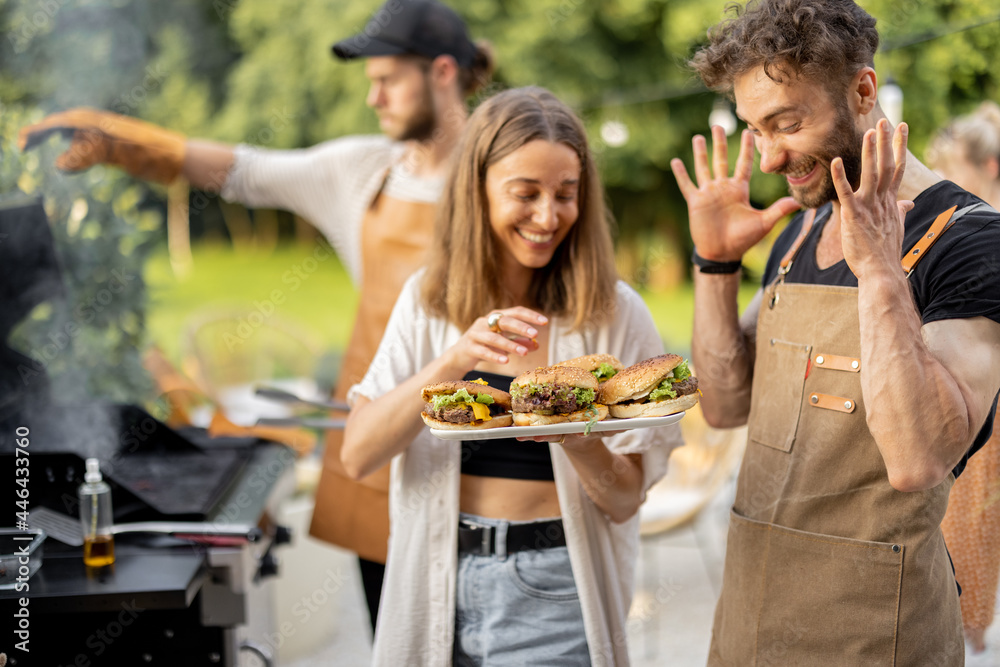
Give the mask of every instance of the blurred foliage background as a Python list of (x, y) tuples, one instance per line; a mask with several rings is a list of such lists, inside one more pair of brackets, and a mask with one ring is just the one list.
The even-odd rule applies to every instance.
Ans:
[[(20, 156), (14, 143), (18, 127), (50, 112), (84, 104), (136, 116), (195, 136), (279, 148), (303, 147), (346, 134), (378, 132), (376, 119), (363, 103), (367, 85), (361, 64), (334, 62), (329, 49), (334, 41), (359, 31), (378, 3), (361, 0), (0, 0), (0, 149), (0, 195), (15, 188), (43, 195), (64, 260), (79, 293), (100, 288), (110, 266), (140, 271), (150, 254), (163, 258), (165, 192), (107, 168), (67, 177), (50, 169), (58, 142), (54, 139), (41, 155)], [(622, 273), (652, 301), (666, 299), (660, 322), (689, 324), (688, 300), (674, 298), (687, 287), (690, 246), (683, 200), (669, 171), (669, 160), (678, 155), (691, 165), (690, 137), (705, 130), (716, 96), (706, 91), (684, 64), (723, 14), (724, 3), (699, 0), (465, 0), (455, 8), (467, 19), (473, 37), (490, 40), (497, 55), (496, 87), (543, 84), (576, 108), (587, 123), (618, 223), (617, 252)], [(904, 119), (910, 123), (911, 149), (920, 157), (932, 132), (954, 115), (968, 111), (984, 99), (1000, 100), (996, 62), (1000, 61), (1000, 13), (994, 0), (863, 0), (860, 4), (878, 19), (884, 47), (875, 64), (883, 81), (892, 76), (904, 91)], [(271, 256), (282, 241), (310, 245), (317, 241), (306, 225), (284, 213), (239, 211), (201, 193), (192, 193), (191, 228), (196, 251), (194, 279), (201, 297), (215, 289), (212, 271), (198, 275), (200, 248), (219, 242)], [(91, 356), (144, 340), (146, 296), (140, 279), (133, 291), (118, 300), (99, 326)], [(784, 179), (757, 174), (752, 178), (752, 198), (762, 206), (784, 194)], [(623, 145), (607, 145), (600, 129), (609, 121), (623, 124), (629, 136)], [(254, 260), (274, 285), (291, 259), (282, 254), (273, 268)], [(746, 261), (759, 274), (770, 243), (766, 240)], [(173, 323), (190, 303), (183, 300), (164, 309)], [(326, 302), (349, 319), (354, 302)], [(169, 281), (169, 265), (156, 262), (152, 275)], [(123, 359), (110, 353), (94, 364), (123, 364)], [(51, 325), (53, 314), (38, 313), (35, 320)], [(730, 138), (734, 156), (739, 133)]]

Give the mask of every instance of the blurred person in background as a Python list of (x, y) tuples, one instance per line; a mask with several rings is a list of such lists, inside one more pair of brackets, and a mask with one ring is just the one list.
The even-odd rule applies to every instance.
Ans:
[[(984, 267), (1000, 267), (1000, 216), (972, 195), (934, 173), (907, 150), (907, 125), (892, 127), (879, 105), (874, 58), (879, 42), (875, 19), (851, 0), (762, 0), (729, 7), (730, 19), (717, 24), (691, 63), (708, 87), (734, 95), (737, 115), (747, 123), (731, 177), (724, 130), (713, 126), (711, 157), (704, 137), (694, 137), (694, 182), (679, 158), (670, 163), (688, 205), (695, 269), (694, 361), (701, 381), (703, 414), (714, 427), (748, 426), (748, 439), (731, 514), (722, 586), (713, 626), (709, 665), (962, 665), (965, 655), (957, 586), (940, 527), (954, 480), (991, 434), (1000, 381), (1000, 282), (980, 278)], [(775, 242), (757, 296), (740, 317), (737, 299), (742, 257), (784, 217), (800, 206), (807, 210), (795, 216)], [(758, 211), (748, 197), (756, 145), (762, 172), (783, 174), (792, 195)]]
[(482, 380), (507, 392), (515, 375), (588, 353), (611, 353), (628, 365), (663, 353), (663, 345), (647, 307), (635, 291), (617, 278), (603, 191), (580, 119), (549, 92), (538, 87), (508, 90), (484, 101), (470, 118), (444, 192), (427, 269), (413, 276), (403, 288), (376, 356), (362, 382), (350, 390), (351, 408), (342, 455), (348, 472), (360, 478), (392, 460), (390, 545), (384, 598), (375, 638), (374, 665), (415, 667), (628, 665), (625, 622), (630, 605), (639, 541), (639, 508), (649, 487), (663, 476), (671, 449), (682, 443), (678, 425), (608, 434), (549, 436), (550, 443), (516, 441), (516, 426), (508, 437), (483, 443), (444, 441), (432, 436), (421, 418), (423, 387), (451, 380)]
[[(341, 137), (307, 149), (273, 150), (194, 139), (135, 119), (93, 109), (73, 109), (50, 116), (21, 130), (21, 147), (29, 148), (53, 133), (72, 133), (72, 145), (55, 163), (61, 170), (78, 171), (99, 163), (117, 165), (136, 177), (167, 184), (182, 175), (194, 188), (220, 193), (224, 199), (251, 207), (288, 209), (316, 226), (332, 245), (360, 291), (359, 307), (333, 398), (345, 399), (348, 388), (362, 378), (374, 354), (405, 278), (423, 264), (432, 234), (434, 208), (442, 189), (451, 154), (468, 116), (466, 100), (488, 84), (494, 67), (489, 45), (470, 41), (464, 21), (451, 9), (435, 0), (390, 0), (377, 10), (361, 33), (332, 45), (333, 55), (345, 61), (363, 58), (370, 87), (366, 102), (378, 116), (383, 135)], [(388, 538), (388, 468), (376, 471), (363, 482), (351, 480), (340, 465), (341, 432), (329, 432), (310, 531), (313, 536), (357, 553), (373, 630), (378, 609)]]
[[(986, 651), (985, 634), (993, 620), (1000, 572), (1000, 430), (994, 425), (993, 436), (970, 461), (952, 489), (942, 528), (956, 571), (956, 578), (962, 589), (960, 601), (967, 651), (967, 665), (1000, 665), (995, 646)], [(973, 113), (956, 119), (934, 137), (927, 151), (928, 164), (945, 178), (974, 194), (996, 209), (1000, 208), (1000, 107), (994, 102), (985, 102)], [(1000, 285), (1000, 267), (986, 278)]]

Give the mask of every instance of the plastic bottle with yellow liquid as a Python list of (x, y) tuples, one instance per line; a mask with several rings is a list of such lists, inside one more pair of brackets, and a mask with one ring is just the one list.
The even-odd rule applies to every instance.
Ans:
[(79, 487), (80, 515), (84, 538), (84, 562), (88, 567), (103, 567), (111, 564), (115, 561), (112, 529), (113, 521), (110, 486), (102, 479), (98, 459), (89, 457), (86, 461), (85, 483)]

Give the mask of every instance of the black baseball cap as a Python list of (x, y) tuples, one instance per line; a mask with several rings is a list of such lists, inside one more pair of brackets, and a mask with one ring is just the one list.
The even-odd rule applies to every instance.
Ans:
[(476, 48), (469, 38), (464, 21), (450, 8), (435, 0), (388, 0), (371, 18), (361, 33), (336, 43), (332, 48), (333, 54), (344, 61), (362, 57), (413, 54), (432, 58), (442, 55), (452, 55), (461, 67), (469, 67), (473, 64)]

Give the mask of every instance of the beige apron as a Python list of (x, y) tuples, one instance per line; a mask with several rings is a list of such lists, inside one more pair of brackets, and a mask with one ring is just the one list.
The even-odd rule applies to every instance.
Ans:
[[(399, 200), (385, 195), (382, 186), (362, 220), (362, 273), (359, 305), (351, 338), (344, 356), (334, 398), (344, 400), (351, 386), (361, 381), (376, 352), (396, 300), (406, 279), (424, 263), (433, 233), (435, 204)], [(386, 558), (389, 523), (388, 505), (389, 465), (385, 466), (360, 482), (355, 482), (348, 477), (340, 461), (343, 431), (329, 431), (326, 438), (323, 464), (310, 530), (311, 536), (346, 548), (369, 560), (384, 563)]]
[[(964, 645), (956, 584), (940, 528), (954, 476), (930, 490), (905, 494), (890, 487), (884, 462), (867, 425), (860, 379), (861, 363), (857, 288), (784, 283), (784, 277), (815, 216), (810, 210), (799, 238), (782, 261), (778, 279), (766, 288), (758, 319), (756, 356), (747, 444), (731, 516), (723, 585), (716, 612), (708, 664), (741, 667), (772, 665), (904, 666), (964, 664)], [(945, 229), (953, 210), (945, 211), (922, 241), (905, 255), (907, 273)]]

